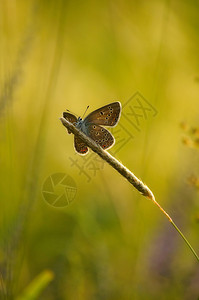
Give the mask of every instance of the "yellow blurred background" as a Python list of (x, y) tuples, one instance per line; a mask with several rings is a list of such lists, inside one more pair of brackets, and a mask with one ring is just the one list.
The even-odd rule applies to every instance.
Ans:
[[(114, 101), (120, 101), (123, 107), (120, 123), (112, 130), (117, 140), (110, 152), (148, 185), (155, 195), (157, 200), (167, 211), (180, 227), (199, 254), (199, 207), (197, 186), (188, 182), (188, 178), (199, 175), (198, 131), (193, 129), (199, 127), (199, 65), (198, 60), (199, 38), (199, 7), (196, 1), (65, 1), (1, 0), (0, 5), (0, 163), (1, 168), (0, 189), (1, 206), (0, 215), (1, 240), (0, 259), (0, 287), (1, 299), (95, 299), (99, 300), (164, 299), (197, 299), (199, 295), (199, 268), (195, 258), (164, 216), (153, 204), (138, 193), (128, 182), (109, 166), (96, 158), (91, 152), (83, 158), (75, 154), (73, 143), (74, 137), (66, 132), (59, 119), (67, 108), (81, 117), (89, 104), (89, 112)], [(42, 192), (54, 187), (53, 197), (63, 192), (63, 186), (52, 181), (61, 174), (66, 178), (66, 198), (70, 203), (63, 202), (60, 208), (47, 200)], [(138, 120), (128, 114), (132, 107), (139, 115)], [(145, 112), (138, 107), (138, 102), (150, 109)], [(88, 160), (93, 161), (88, 167)], [(126, 119), (127, 114), (132, 122)], [(182, 144), (183, 137), (187, 142)]]

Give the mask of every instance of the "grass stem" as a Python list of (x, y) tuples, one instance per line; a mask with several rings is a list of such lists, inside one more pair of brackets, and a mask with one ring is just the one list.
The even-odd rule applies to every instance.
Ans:
[(199, 262), (199, 258), (195, 251), (183, 234), (173, 221), (171, 217), (166, 212), (159, 204), (155, 199), (155, 198), (151, 190), (139, 179), (128, 169), (120, 162), (109, 153), (101, 148), (98, 144), (96, 144), (94, 140), (91, 139), (78, 129), (71, 123), (64, 118), (60, 118), (60, 119), (63, 125), (75, 135), (82, 139), (83, 142), (96, 153), (104, 160), (108, 163), (115, 169), (131, 183), (142, 195), (153, 201), (153, 202), (164, 214), (168, 219), (169, 221), (174, 227), (181, 236), (196, 258)]

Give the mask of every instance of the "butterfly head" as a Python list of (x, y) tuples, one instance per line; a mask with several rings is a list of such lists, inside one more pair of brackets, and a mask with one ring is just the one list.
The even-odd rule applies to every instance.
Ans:
[(80, 117), (78, 117), (76, 122), (75, 123), (75, 127), (81, 130), (82, 130), (83, 119)]

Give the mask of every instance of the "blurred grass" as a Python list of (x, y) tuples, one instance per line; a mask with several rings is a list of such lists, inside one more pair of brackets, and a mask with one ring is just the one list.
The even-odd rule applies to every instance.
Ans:
[(21, 294), (18, 298), (17, 296), (17, 300), (32, 300), (36, 299), (40, 296), (41, 292), (46, 286), (53, 278), (53, 274), (51, 271), (45, 270), (35, 278), (31, 284), (27, 287), (26, 288), (22, 295)]
[[(1, 240), (0, 259), (1, 284), (0, 289), (2, 299), (13, 299), (23, 291), (28, 284), (44, 270), (49, 269), (54, 273), (54, 279), (41, 294), (43, 299), (196, 299), (199, 295), (198, 281), (199, 276), (197, 263), (181, 240), (152, 204), (144, 199), (108, 166), (97, 172), (90, 182), (76, 168), (71, 166), (70, 157), (74, 159), (73, 137), (66, 134), (59, 120), (63, 110), (69, 109), (81, 116), (88, 104), (92, 110), (118, 99), (123, 104), (138, 90), (158, 111), (157, 116), (142, 123), (141, 129), (130, 142), (117, 153), (117, 157), (148, 184), (155, 194), (158, 201), (166, 208), (182, 229), (198, 253), (198, 192), (187, 183), (187, 178), (194, 172), (198, 174), (198, 151), (184, 146), (181, 142), (182, 131), (178, 125), (182, 120), (193, 126), (198, 126), (198, 80), (199, 73), (198, 58), (198, 4), (194, 1), (125, 1), (107, 2), (93, 1), (77, 2), (60, 0), (56, 1), (5, 1), (0, 2), (0, 159), (1, 172), (0, 185), (1, 196), (0, 229)], [(41, 192), (45, 177), (58, 172), (69, 174), (77, 184), (77, 195), (73, 204), (60, 210), (44, 203)], [(121, 116), (121, 123), (130, 130), (126, 122)]]

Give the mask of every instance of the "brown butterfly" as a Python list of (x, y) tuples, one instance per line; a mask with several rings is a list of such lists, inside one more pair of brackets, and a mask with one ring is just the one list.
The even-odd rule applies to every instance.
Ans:
[[(106, 129), (101, 126), (107, 126), (114, 127), (118, 122), (120, 117), (121, 111), (121, 102), (113, 102), (98, 109), (92, 112), (87, 116), (83, 119), (72, 114), (67, 112), (63, 112), (63, 117), (67, 120), (73, 124), (85, 134), (92, 139), (99, 145), (104, 149), (107, 149), (114, 145), (115, 140), (112, 134)], [(79, 137), (75, 136), (74, 139), (74, 146), (76, 151), (80, 154), (85, 154), (88, 152), (88, 148), (86, 145)], [(69, 135), (71, 133), (68, 129)]]

